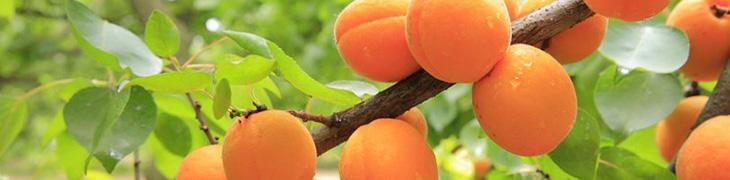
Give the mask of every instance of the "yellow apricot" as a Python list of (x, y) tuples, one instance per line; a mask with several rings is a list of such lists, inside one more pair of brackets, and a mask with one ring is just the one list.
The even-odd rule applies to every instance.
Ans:
[(605, 16), (610, 17), (621, 19), (625, 21), (638, 21), (646, 19), (656, 15), (668, 6), (671, 0), (584, 0), (585, 3), (594, 11), (598, 14)]
[(275, 110), (268, 110), (237, 119), (226, 134), (222, 152), (223, 163), (226, 175), (229, 179), (312, 179), (315, 171), (316, 149), (311, 136), (301, 122), (287, 112)]
[(677, 177), (681, 180), (711, 180), (730, 179), (730, 171), (727, 170), (730, 165), (730, 133), (728, 133), (728, 127), (730, 127), (730, 116), (717, 116), (705, 122), (692, 132), (680, 150), (676, 166)]
[[(543, 46), (548, 46), (545, 50), (562, 64), (570, 64), (578, 62), (589, 56), (599, 48), (607, 31), (608, 25), (608, 18), (598, 15), (594, 15), (571, 28), (560, 33), (543, 43)], [(525, 16), (544, 6), (553, 2), (555, 0), (526, 0), (521, 9), (520, 17)]]
[(525, 156), (533, 156), (545, 154), (553, 150), (566, 137), (573, 126), (577, 111), (577, 98), (570, 77), (560, 64), (549, 54), (529, 45), (518, 44), (510, 46), (506, 57), (496, 65), (492, 72), (483, 79), (475, 83), (473, 89), (473, 102), (474, 110), (482, 128), (491, 139), (506, 150), (515, 154)]
[(671, 161), (682, 145), (689, 134), (691, 128), (702, 111), (709, 98), (706, 96), (694, 96), (682, 100), (672, 113), (658, 124), (656, 130), (656, 143), (663, 158), (668, 161)]
[(378, 119), (366, 125), (359, 127), (349, 138), (342, 151), (339, 167), (340, 178), (344, 180), (379, 179), (408, 179), (433, 180), (438, 179), (438, 170), (434, 154), (422, 136), (413, 128), (405, 122), (393, 119)]
[(474, 82), (486, 75), (499, 60), (503, 57), (511, 39), (510, 17), (504, 1), (500, 0), (413, 0), (407, 16), (407, 35), (408, 45), (418, 64), (437, 79), (448, 82)]
[(202, 147), (191, 152), (185, 157), (181, 163), (176, 179), (181, 180), (197, 180), (201, 179), (216, 180), (226, 180), (223, 164), (221, 156), (221, 145), (211, 145)]
[(520, 4), (519, 0), (505, 0), (505, 3), (508, 10), (509, 15), (511, 20), (515, 20), (519, 18), (520, 8)]
[(422, 113), (418, 108), (414, 107), (400, 116), (395, 119), (398, 119), (406, 122), (416, 129), (419, 133), (425, 136), (428, 132), (427, 125), (424, 115)]
[(335, 23), (335, 38), (337, 45), (339, 51), (345, 61), (355, 72), (372, 80), (384, 82), (393, 82), (401, 80), (420, 69), (418, 65), (408, 49), (405, 31), (405, 16), (407, 12), (410, 0), (356, 0), (347, 6), (340, 14)]
[(690, 44), (690, 52), (688, 61), (680, 70), (689, 78), (695, 81), (713, 81), (718, 79), (726, 62), (730, 56), (730, 15), (723, 18), (718, 18), (714, 15), (706, 1), (702, 0), (683, 0), (672, 11), (667, 20), (667, 25), (681, 29), (687, 34)]

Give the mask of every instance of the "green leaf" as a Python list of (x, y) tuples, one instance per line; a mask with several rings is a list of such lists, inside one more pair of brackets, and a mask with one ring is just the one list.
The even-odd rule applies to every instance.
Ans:
[(238, 45), (247, 50), (252, 54), (264, 57), (269, 59), (273, 59), (274, 57), (270, 46), (268, 40), (254, 34), (242, 32), (224, 31), (224, 34), (236, 42)]
[(287, 55), (275, 44), (269, 42), (269, 47), (271, 48), (274, 58), (277, 62), (278, 70), (278, 74), (289, 82), (293, 86), (304, 93), (313, 97), (318, 98), (331, 103), (342, 105), (353, 105), (359, 103), (361, 100), (356, 96), (350, 92), (342, 90), (330, 88), (318, 82), (311, 77), (299, 66), (295, 60)]
[(258, 55), (251, 55), (244, 58), (231, 54), (227, 54), (216, 61), (216, 66), (217, 68), (215, 74), (217, 80), (225, 79), (229, 79), (231, 84), (236, 85), (249, 85), (260, 81), (267, 77), (273, 70), (275, 66), (275, 61)]
[(598, 80), (595, 92), (595, 100), (597, 108), (608, 127), (615, 131), (628, 135), (635, 131), (652, 126), (672, 112), (683, 96), (683, 89), (678, 79), (672, 75), (666, 74), (658, 74), (641, 71), (632, 71), (626, 74), (614, 66), (604, 71)]
[(487, 139), (488, 139), (486, 135), (480, 126), (477, 120), (472, 120), (462, 128), (459, 134), (459, 139), (463, 144), (465, 148), (469, 151), (471, 156), (475, 159), (486, 159), (487, 143)]
[(25, 101), (20, 100), (13, 98), (8, 97), (0, 96), (0, 158), (9, 147), (20, 132), (25, 124), (27, 116), (27, 106)]
[(597, 121), (585, 110), (579, 109), (577, 118), (573, 128), (565, 140), (555, 149), (549, 153), (550, 158), (563, 170), (570, 175), (583, 179), (593, 179), (597, 168), (597, 164), (600, 141), (600, 128)]
[(56, 114), (53, 120), (46, 130), (46, 131), (41, 140), (41, 146), (43, 147), (47, 146), (49, 142), (60, 134), (66, 131), (66, 126), (63, 119), (63, 110), (56, 112)]
[(509, 152), (505, 150), (500, 147), (490, 139), (487, 143), (487, 154), (489, 158), (495, 166), (495, 167), (499, 169), (503, 169), (513, 173), (521, 171), (525, 169), (527, 165), (521, 161), (520, 157)]
[(112, 171), (117, 163), (127, 155), (137, 149), (147, 138), (155, 126), (156, 114), (156, 107), (152, 97), (147, 91), (138, 86), (132, 86), (134, 87), (118, 93), (102, 88), (88, 88), (80, 91), (73, 96), (64, 108), (64, 118), (69, 133), (85, 148), (95, 157), (99, 160), (108, 172)]
[(648, 128), (637, 131), (632, 134), (623, 141), (618, 146), (634, 153), (639, 157), (646, 160), (650, 161), (658, 165), (663, 167), (667, 167), (668, 163), (662, 158), (657, 145), (655, 137), (656, 133), (656, 126), (651, 127), (653, 128)]
[(456, 106), (452, 103), (448, 101), (442, 96), (437, 96), (426, 101), (423, 105), (424, 109), (429, 109), (429, 111), (423, 111), (429, 126), (433, 128), (437, 132), (444, 132), (446, 129), (446, 127), (453, 123), (458, 117), (458, 110)]
[(101, 63), (113, 69), (130, 68), (133, 73), (138, 76), (150, 76), (160, 73), (162, 69), (162, 60), (153, 54), (147, 46), (136, 35), (121, 27), (103, 20), (97, 16), (89, 9), (81, 3), (74, 0), (67, 0), (66, 11), (69, 21), (73, 28), (75, 37), (80, 43), (84, 50)]
[(328, 83), (327, 86), (331, 88), (344, 90), (352, 92), (352, 93), (361, 98), (363, 98), (377, 94), (379, 91), (375, 86), (369, 83), (364, 82), (360, 81), (333, 81), (335, 82)]
[(164, 147), (170, 152), (180, 156), (184, 156), (190, 152), (192, 146), (191, 144), (192, 140), (190, 128), (185, 123), (183, 120), (173, 115), (164, 112), (159, 114), (157, 121), (157, 124), (154, 130), (154, 134)]
[(597, 177), (595, 178), (600, 180), (603, 179), (609, 180), (622, 179), (677, 179), (667, 168), (662, 167), (640, 158), (627, 150), (615, 147), (606, 147), (601, 149), (601, 161), (599, 161), (599, 168)]
[(172, 56), (178, 51), (180, 44), (180, 35), (178, 30), (174, 22), (167, 16), (163, 13), (157, 10), (154, 10), (148, 19), (146, 24), (144, 40), (153, 52), (159, 56), (163, 57), (167, 57)]
[(84, 164), (88, 153), (81, 145), (77, 143), (69, 133), (65, 131), (57, 136), (56, 155), (59, 159), (59, 161), (65, 172), (68, 179), (73, 180), (77, 180), (84, 176), (85, 172), (84, 168)]
[(174, 179), (177, 173), (183, 158), (182, 156), (179, 156), (169, 151), (164, 146), (155, 136), (150, 136), (146, 144), (149, 148), (152, 154), (152, 160), (153, 158), (155, 168), (164, 176), (168, 179)]
[(214, 97), (213, 108), (213, 110), (215, 118), (219, 119), (225, 116), (231, 104), (231, 88), (229, 84), (227, 79), (222, 79), (218, 84), (216, 88), (216, 93)]
[(67, 102), (75, 93), (82, 89), (89, 87), (93, 85), (91, 81), (87, 79), (78, 79), (68, 84), (64, 85), (58, 93), (58, 96), (62, 99)]
[(4, 0), (0, 1), (0, 17), (12, 17), (15, 13), (15, 8), (14, 1), (16, 0)]
[(685, 34), (678, 29), (666, 26), (646, 23), (632, 23), (615, 20), (610, 22), (609, 28), (604, 41), (599, 49), (600, 52), (618, 64), (619, 66), (631, 69), (638, 68), (643, 68), (653, 72), (662, 73), (670, 73), (676, 71), (685, 64), (689, 56), (689, 41)]
[(206, 89), (212, 84), (212, 78), (208, 73), (188, 70), (174, 72), (161, 74), (143, 78), (138, 78), (131, 81), (125, 86), (128, 87), (135, 85), (139, 85), (144, 87), (152, 91), (158, 92), (173, 93), (183, 93)]

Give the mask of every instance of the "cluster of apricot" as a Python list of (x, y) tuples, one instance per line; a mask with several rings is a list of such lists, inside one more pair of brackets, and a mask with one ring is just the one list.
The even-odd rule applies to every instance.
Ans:
[[(310, 134), (304, 126), (298, 119), (287, 112), (275, 110), (269, 110), (238, 118), (226, 134), (223, 145), (211, 145), (196, 149), (187, 155), (181, 163), (177, 179), (186, 180), (208, 179), (212, 180), (241, 179), (312, 179), (314, 175), (316, 166), (316, 151), (314, 142)], [(437, 172), (435, 158), (425, 141), (426, 125), (425, 119), (420, 110), (414, 108), (395, 119), (380, 119), (359, 128), (350, 138), (343, 152), (340, 167), (340, 172), (343, 179), (356, 179), (386, 177), (400, 177), (407, 179), (416, 175), (425, 179), (435, 179)], [(382, 159), (383, 156), (392, 158)]]
[[(730, 117), (726, 116), (715, 117), (706, 121), (695, 129), (691, 130), (709, 99), (705, 96), (694, 96), (682, 100), (672, 113), (665, 119), (658, 124), (656, 132), (656, 142), (663, 158), (668, 161), (677, 158), (677, 174), (679, 179), (730, 179), (730, 172), (726, 170), (730, 163), (730, 134), (727, 133), (727, 129), (730, 125)], [(676, 27), (684, 31), (689, 38), (691, 46), (689, 61), (680, 69), (687, 77), (695, 81), (713, 81), (718, 79), (725, 64), (730, 56), (730, 16), (716, 13), (718, 9), (730, 9), (730, 0), (682, 0), (671, 13), (667, 21), (668, 25)]]

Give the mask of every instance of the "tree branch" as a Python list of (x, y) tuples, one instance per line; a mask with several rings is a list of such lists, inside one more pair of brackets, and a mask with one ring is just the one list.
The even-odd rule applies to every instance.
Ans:
[(305, 121), (312, 121), (320, 123), (327, 126), (331, 126), (331, 122), (329, 117), (317, 115), (313, 115), (305, 112), (303, 111), (296, 111), (290, 110), (292, 111), (288, 111), (288, 113)]
[(187, 98), (193, 108), (195, 112), (196, 119), (197, 119), (200, 125), (200, 129), (205, 133), (209, 141), (212, 145), (218, 144), (218, 139), (212, 135), (209, 128), (206, 123), (201, 111), (201, 106), (198, 102), (194, 100), (191, 94), (192, 93), (186, 93)]
[[(379, 118), (395, 118), (415, 106), (451, 87), (453, 84), (438, 80), (421, 70), (380, 93), (349, 109), (333, 114), (330, 118), (331, 126), (318, 129), (311, 133), (316, 144), (318, 155), (322, 154), (347, 140), (352, 133), (359, 127)], [(559, 0), (511, 24), (513, 34), (512, 43), (536, 44), (557, 34), (590, 17), (594, 14), (585, 4), (582, 0)]]

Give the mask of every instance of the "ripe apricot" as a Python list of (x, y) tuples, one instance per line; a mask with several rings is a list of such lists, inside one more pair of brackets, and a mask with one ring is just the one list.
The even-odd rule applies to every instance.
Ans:
[(200, 179), (219, 180), (226, 180), (223, 164), (221, 156), (221, 145), (210, 145), (208, 146), (202, 147), (191, 152), (185, 157), (181, 163), (180, 168), (176, 177), (179, 180), (196, 180)]
[(398, 119), (406, 122), (416, 129), (419, 133), (425, 136), (428, 132), (427, 125), (424, 115), (422, 113), (418, 108), (414, 107), (400, 116), (395, 119)]
[(728, 133), (728, 127), (730, 127), (730, 116), (717, 116), (705, 122), (692, 132), (680, 150), (676, 167), (678, 179), (685, 180), (691, 180), (730, 179), (730, 172), (727, 167), (730, 167), (730, 133)]
[[(569, 29), (560, 33), (543, 43), (543, 46), (548, 46), (545, 50), (562, 64), (570, 64), (578, 62), (589, 56), (599, 48), (608, 29), (608, 18), (600, 15), (594, 15)], [(553, 2), (555, 0), (526, 0), (521, 9), (520, 17), (525, 16), (540, 8)]]
[(497, 62), (503, 57), (511, 39), (510, 18), (504, 2), (500, 0), (413, 0), (407, 16), (407, 36), (409, 48), (420, 66), (437, 79), (448, 82), (475, 82), (488, 73)]
[(672, 0), (583, 0), (588, 5), (590, 9), (601, 15), (616, 18), (621, 19), (625, 21), (638, 21), (646, 19), (656, 15), (666, 8)]
[(708, 4), (712, 5), (716, 5), (724, 8), (730, 8), (730, 0), (706, 0)]
[(287, 112), (275, 110), (269, 110), (250, 115), (248, 118), (242, 117), (236, 120), (225, 136), (225, 140), (222, 151), (223, 163), (226, 175), (230, 179), (312, 179), (315, 171), (316, 149), (311, 136), (301, 122)]
[(492, 167), (492, 165), (490, 161), (486, 160), (476, 160), (474, 163), (474, 167), (475, 175), (474, 179), (485, 179), (487, 173)]
[(505, 58), (496, 65), (492, 72), (483, 79), (475, 83), (473, 89), (473, 102), (474, 110), (482, 128), (493, 141), (508, 151), (523, 156), (534, 156), (547, 153), (555, 148), (567, 136), (575, 121), (577, 110), (577, 98), (570, 77), (560, 64), (547, 53), (529, 45), (517, 44), (510, 47)]
[(347, 6), (340, 14), (335, 23), (335, 38), (338, 49), (344, 60), (355, 72), (372, 80), (384, 82), (393, 82), (401, 80), (420, 69), (418, 65), (408, 49), (405, 32), (405, 16), (407, 12), (410, 0), (356, 0)]
[(682, 145), (689, 134), (691, 128), (703, 109), (709, 98), (706, 96), (694, 96), (682, 100), (671, 114), (657, 125), (656, 134), (656, 143), (660, 151), (663, 158), (668, 161), (671, 161)]
[(393, 119), (378, 119), (366, 125), (359, 127), (350, 137), (343, 149), (339, 166), (340, 177), (345, 180), (374, 179), (409, 179), (434, 180), (438, 178), (436, 161), (433, 153), (422, 136), (413, 128), (408, 124), (402, 121)]
[(519, 0), (505, 0), (505, 3), (511, 20), (515, 20), (519, 18), (520, 8), (520, 4)]
[(667, 25), (675, 27), (684, 31), (689, 38), (690, 46), (690, 52), (688, 61), (680, 70), (689, 78), (695, 81), (713, 81), (718, 79), (726, 62), (730, 56), (730, 15), (723, 18), (717, 18), (713, 13), (706, 1), (702, 0), (682, 0), (670, 14), (667, 20)]

